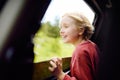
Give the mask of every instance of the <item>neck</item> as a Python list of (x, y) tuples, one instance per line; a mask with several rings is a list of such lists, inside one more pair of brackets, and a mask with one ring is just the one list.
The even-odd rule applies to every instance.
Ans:
[(77, 41), (72, 45), (77, 46), (79, 44), (83, 43), (83, 42), (87, 40), (80, 38), (82, 39), (78, 39), (78, 41)]

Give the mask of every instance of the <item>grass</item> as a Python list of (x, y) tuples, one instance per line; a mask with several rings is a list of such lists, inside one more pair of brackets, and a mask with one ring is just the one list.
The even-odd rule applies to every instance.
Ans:
[(43, 61), (49, 60), (54, 57), (61, 57), (62, 58), (67, 57), (71, 57), (72, 55), (73, 49), (74, 49), (72, 45), (63, 43), (60, 38), (52, 38), (44, 36), (45, 37), (43, 37), (38, 36), (34, 38), (34, 52), (35, 54), (34, 59), (34, 63), (40, 62)]

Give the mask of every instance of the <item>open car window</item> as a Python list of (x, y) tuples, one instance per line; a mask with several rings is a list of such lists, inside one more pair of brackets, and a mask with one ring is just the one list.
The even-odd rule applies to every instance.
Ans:
[(74, 47), (72, 45), (68, 44), (64, 44), (61, 39), (59, 34), (59, 30), (58, 23), (59, 25), (59, 20), (62, 14), (68, 11), (76, 11), (81, 12), (86, 15), (86, 16), (92, 24), (95, 16), (95, 14), (92, 10), (88, 5), (89, 4), (85, 4), (87, 3), (83, 1), (85, 0), (69, 0), (69, 3), (68, 0), (52, 0), (44, 16), (43, 17), (43, 18), (40, 23), (41, 23), (41, 26), (37, 33), (35, 34), (34, 41), (34, 55), (35, 55), (34, 59), (34, 63), (45, 61), (51, 59), (51, 58), (56, 56), (57, 57), (63, 57), (61, 58), (67, 57), (71, 57), (72, 53), (74, 49)]
[(47, 9), (40, 23), (41, 23), (41, 27), (40, 28), (36, 33), (33, 40), (34, 44), (34, 72), (33, 79), (38, 80), (42, 80), (46, 78), (48, 78), (45, 80), (54, 80), (54, 77), (53, 77), (48, 69), (49, 64), (49, 60), (54, 57), (59, 57), (63, 58), (63, 71), (68, 71), (70, 67), (70, 62), (73, 50), (74, 50), (74, 46), (70, 44), (64, 44), (59, 34), (59, 21), (62, 14), (68, 11), (75, 11), (82, 12), (88, 18), (91, 23), (93, 23), (95, 15), (95, 14), (92, 10), (84, 0), (52, 0)]

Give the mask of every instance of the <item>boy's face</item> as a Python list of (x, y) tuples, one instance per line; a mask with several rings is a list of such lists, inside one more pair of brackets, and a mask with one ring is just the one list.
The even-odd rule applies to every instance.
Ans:
[(62, 38), (65, 43), (70, 43), (75, 44), (76, 42), (79, 38), (79, 31), (76, 25), (75, 24), (74, 20), (71, 18), (67, 16), (64, 16), (61, 21), (60, 34)]

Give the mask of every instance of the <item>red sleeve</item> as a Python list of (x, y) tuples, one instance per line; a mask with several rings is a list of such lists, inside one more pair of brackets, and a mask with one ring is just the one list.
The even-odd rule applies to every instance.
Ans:
[(70, 76), (66, 74), (63, 80), (76, 80), (76, 78), (74, 77), (70, 77)]
[(93, 67), (94, 63), (91, 58), (90, 56), (92, 56), (88, 53), (92, 53), (88, 51), (83, 49), (83, 50), (78, 53), (77, 51), (77, 53), (73, 68), (71, 70), (71, 77), (68, 75), (67, 74), (64, 78), (64, 80), (94, 80), (94, 73), (95, 75), (94, 70), (93, 68), (95, 67)]

